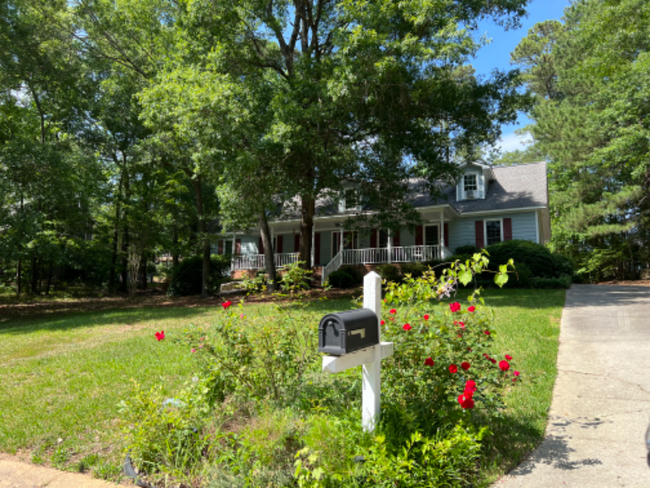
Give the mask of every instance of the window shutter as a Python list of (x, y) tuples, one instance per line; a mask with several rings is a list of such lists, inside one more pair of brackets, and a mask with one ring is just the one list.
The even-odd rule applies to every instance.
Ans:
[(508, 241), (512, 240), (512, 219), (510, 218), (504, 218), (503, 221), (503, 233), (504, 241)]
[(321, 240), (321, 233), (316, 231), (315, 236), (315, 251), (314, 266), (318, 266), (320, 263)]
[(377, 229), (373, 229), (371, 230), (370, 239), (370, 248), (377, 248)]
[(420, 225), (416, 228), (415, 239), (415, 245), (418, 246), (423, 245), (423, 227), (424, 226)]
[(224, 247), (224, 242), (223, 240), (219, 240), (218, 243), (218, 253), (219, 255), (223, 255)]
[(241, 255), (241, 239), (236, 239), (235, 242), (235, 254), (237, 255)]
[(393, 238), (393, 246), (398, 247), (400, 247), (400, 231), (398, 230), (396, 231), (395, 232)]
[(476, 245), (479, 249), (483, 249), (485, 247), (484, 240), (484, 223), (482, 220), (479, 220), (475, 221), (475, 229)]
[(263, 254), (265, 253), (264, 249), (263, 240), (261, 236), (260, 235), (258, 246), (258, 252), (259, 254)]
[(276, 252), (279, 253), (283, 253), (283, 236), (280, 235), (276, 237)]
[(300, 235), (298, 234), (294, 234), (294, 252), (299, 252), (300, 239)]
[(444, 223), (444, 245), (447, 247), (449, 247), (449, 230), (448, 223)]

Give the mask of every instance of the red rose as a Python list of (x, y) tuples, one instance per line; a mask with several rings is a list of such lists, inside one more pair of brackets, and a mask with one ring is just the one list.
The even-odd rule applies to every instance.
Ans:
[(484, 334), (489, 335), (491, 334), (490, 331), (486, 330), (485, 332), (484, 330)]
[(458, 397), (458, 401), (462, 408), (465, 409), (470, 409), (474, 407), (474, 402), (471, 396), (470, 396), (463, 394)]
[(165, 337), (164, 331), (160, 331), (162, 332), (156, 332), (155, 335), (156, 339), (159, 341), (163, 340)]
[(394, 308), (390, 310), (389, 313), (392, 314), (396, 314), (396, 308), (395, 310)]
[(426, 359), (424, 363), (425, 366), (434, 366), (435, 363), (431, 357), (430, 357)]
[(222, 304), (223, 309), (225, 310), (231, 306), (232, 304), (232, 302), (228, 300), (229, 301), (227, 301), (223, 303)]
[(423, 318), (424, 318), (425, 321), (429, 320), (430, 317), (429, 314), (425, 314)]
[(468, 348), (466, 349), (470, 352), (473, 352), (472, 348)]
[(470, 364), (468, 362), (464, 362), (462, 363), (461, 364), (461, 368), (466, 371), (470, 369)]
[(495, 360), (497, 359), (489, 358), (490, 361), (494, 364), (496, 364), (497, 361)]
[(505, 359), (507, 360), (511, 360), (513, 359), (512, 356), (508, 355), (505, 355)]
[(465, 391), (466, 395), (468, 393), (472, 395), (476, 390), (476, 383), (472, 380), (468, 380), (466, 383), (465, 387)]
[(476, 307), (474, 306), (469, 306), (467, 310), (472, 313), (476, 310)]
[(459, 303), (457, 302), (455, 302), (450, 304), (450, 309), (452, 313), (454, 313), (460, 311), (461, 307)]
[(449, 367), (449, 369), (450, 373), (454, 374), (456, 373), (458, 369), (456, 365), (455, 364), (451, 364)]
[(465, 328), (465, 323), (461, 321), (453, 321), (454, 325), (458, 325), (459, 326), (463, 329)]
[(513, 374), (516, 378), (517, 377), (520, 375), (520, 372), (518, 371), (514, 371)]
[(509, 370), (510, 366), (508, 362), (504, 360), (503, 360), (499, 362), (499, 367), (502, 371), (506, 372), (505, 371)]
[(191, 353), (195, 353), (196, 351), (195, 347), (194, 349), (193, 347), (191, 350)]
[(411, 324), (408, 324), (408, 323), (403, 326), (403, 328), (406, 332), (407, 331), (411, 330), (413, 328), (409, 325)]
[(381, 320), (381, 325), (385, 325), (385, 321), (383, 320)]

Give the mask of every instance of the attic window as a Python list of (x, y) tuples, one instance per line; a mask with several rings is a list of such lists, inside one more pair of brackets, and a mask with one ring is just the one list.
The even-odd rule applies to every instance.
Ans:
[(476, 191), (477, 189), (477, 175), (473, 174), (467, 174), (465, 175), (464, 176), (464, 190), (465, 192), (472, 191)]

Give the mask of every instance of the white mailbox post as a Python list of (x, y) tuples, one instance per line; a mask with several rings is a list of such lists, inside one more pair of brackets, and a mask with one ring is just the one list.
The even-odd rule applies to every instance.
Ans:
[(323, 370), (332, 373), (338, 373), (357, 366), (362, 366), (363, 384), (362, 407), (362, 423), (364, 430), (370, 432), (374, 430), (375, 424), (380, 412), (381, 400), (381, 380), (380, 376), (381, 366), (381, 360), (393, 354), (393, 343), (381, 342), (381, 278), (376, 272), (371, 272), (364, 277), (363, 307), (372, 311), (378, 316), (377, 325), (379, 329), (379, 344), (351, 353), (340, 356), (323, 356)]

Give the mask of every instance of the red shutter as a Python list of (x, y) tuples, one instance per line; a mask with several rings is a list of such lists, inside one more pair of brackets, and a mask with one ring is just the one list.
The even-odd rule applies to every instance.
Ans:
[(294, 234), (294, 252), (298, 252), (299, 251), (300, 239), (300, 235), (298, 234)]
[(219, 240), (218, 243), (218, 253), (219, 255), (223, 255), (224, 249), (224, 242), (223, 240)]
[(415, 239), (415, 245), (419, 246), (424, 244), (423, 243), (423, 226), (421, 225), (416, 228)]
[(264, 250), (263, 240), (261, 236), (260, 235), (258, 246), (258, 253), (260, 254), (264, 254), (265, 251)]
[(318, 266), (320, 263), (321, 240), (321, 233), (316, 231), (315, 236), (315, 251), (314, 266)]
[(480, 221), (475, 221), (475, 228), (476, 246), (480, 249), (484, 248), (485, 247), (484, 240), (484, 224), (482, 220), (478, 220)]
[(449, 247), (449, 232), (448, 223), (444, 223), (444, 245), (447, 247)]
[(277, 236), (276, 239), (276, 253), (283, 253), (283, 236)]
[(401, 231), (397, 230), (394, 235), (393, 238), (393, 246), (398, 247), (400, 246), (400, 232)]
[(237, 255), (241, 255), (241, 239), (236, 239), (235, 242), (235, 254)]
[(504, 241), (508, 241), (512, 240), (512, 219), (510, 218), (504, 218), (503, 221), (503, 233)]
[(370, 239), (370, 248), (377, 248), (377, 229), (373, 229), (371, 230)]

